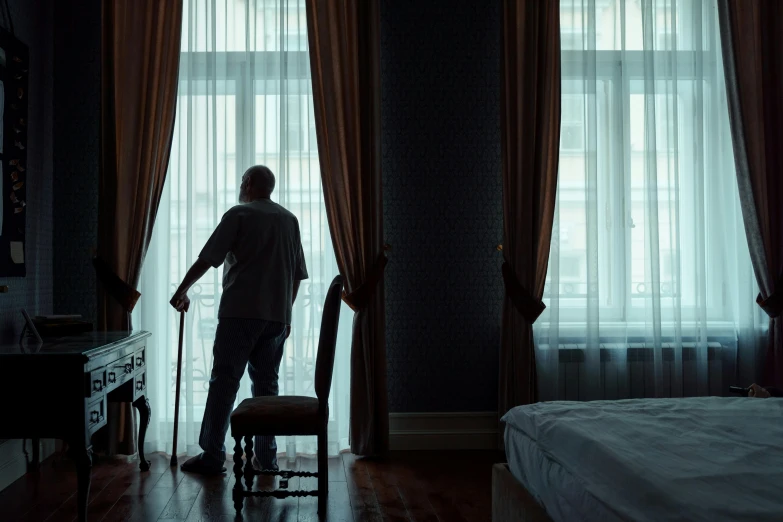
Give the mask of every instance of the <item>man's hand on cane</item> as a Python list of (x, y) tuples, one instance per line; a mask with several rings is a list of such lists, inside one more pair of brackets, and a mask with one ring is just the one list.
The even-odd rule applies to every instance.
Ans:
[(186, 292), (182, 292), (178, 291), (170, 300), (170, 304), (179, 312), (183, 311), (187, 312), (190, 304), (190, 300)]

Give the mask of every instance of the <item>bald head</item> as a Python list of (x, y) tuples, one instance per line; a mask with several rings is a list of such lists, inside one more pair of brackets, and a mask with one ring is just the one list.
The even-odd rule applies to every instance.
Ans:
[(245, 203), (260, 199), (269, 199), (275, 187), (275, 176), (268, 167), (261, 165), (256, 165), (247, 169), (243, 176), (240, 188), (239, 201)]

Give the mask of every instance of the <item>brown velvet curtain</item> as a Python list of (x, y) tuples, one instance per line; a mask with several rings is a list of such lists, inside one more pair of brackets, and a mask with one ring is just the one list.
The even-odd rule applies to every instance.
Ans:
[(718, 0), (722, 49), (733, 144), (741, 206), (752, 262), (760, 291), (757, 302), (770, 318), (768, 346), (762, 379), (765, 385), (783, 387), (783, 235), (783, 43), (783, 3), (778, 0)]
[(388, 449), (388, 413), (386, 379), (385, 321), (383, 278), (385, 263), (382, 216), (380, 148), (379, 0), (306, 0), (307, 19), (315, 119), (326, 210), (338, 266), (345, 280), (344, 300), (355, 312), (352, 337), (351, 366), (350, 441), (352, 453), (359, 455), (381, 454)]
[(499, 412), (501, 416), (513, 406), (535, 402), (537, 396), (536, 371), (532, 326), (545, 307), (542, 300), (548, 262), (556, 196), (560, 130), (560, 51), (559, 0), (504, 0), (502, 17), (501, 112), (504, 237), (502, 273), (506, 289), (502, 317), (499, 377)]
[[(174, 127), (182, 26), (182, 0), (104, 0), (102, 6), (101, 169), (99, 188), (99, 221), (96, 272), (98, 276), (98, 329), (106, 331), (131, 329), (130, 314), (140, 294), (136, 290), (145, 253), (149, 243), (167, 171)], [(132, 453), (134, 448), (130, 405), (125, 405), (118, 414), (108, 416), (116, 420), (109, 427), (111, 452)]]

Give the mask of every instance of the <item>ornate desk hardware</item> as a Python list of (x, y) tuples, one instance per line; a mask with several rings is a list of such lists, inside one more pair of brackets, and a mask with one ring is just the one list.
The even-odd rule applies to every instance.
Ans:
[(129, 374), (133, 372), (133, 367), (132, 363), (127, 363), (123, 365), (115, 365), (114, 368), (122, 368), (125, 374)]

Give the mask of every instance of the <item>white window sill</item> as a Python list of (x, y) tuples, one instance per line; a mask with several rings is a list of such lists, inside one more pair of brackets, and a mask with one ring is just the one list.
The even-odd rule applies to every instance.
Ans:
[[(653, 333), (652, 325), (641, 321), (600, 321), (598, 328), (599, 339), (625, 338), (630, 337), (639, 338), (647, 337)], [(699, 334), (703, 325), (694, 321), (682, 321), (676, 329), (674, 322), (666, 321), (661, 323), (660, 331), (662, 336), (666, 338), (672, 338), (677, 332), (683, 337), (692, 337)], [(707, 321), (706, 326), (707, 339), (728, 338), (736, 339), (737, 333), (737, 326), (731, 321)], [(564, 339), (585, 339), (588, 331), (587, 323), (583, 321), (562, 321), (556, 326), (558, 336)], [(549, 322), (544, 321), (535, 323), (534, 330), (537, 336), (546, 336), (553, 325)]]

